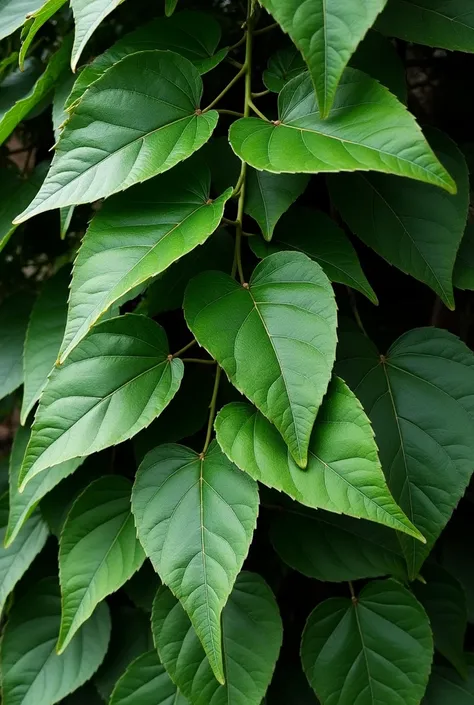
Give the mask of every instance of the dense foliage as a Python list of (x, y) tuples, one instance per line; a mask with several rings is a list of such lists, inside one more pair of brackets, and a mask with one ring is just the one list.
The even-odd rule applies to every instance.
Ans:
[(254, 0), (100, 0), (26, 0), (0, 0), (0, 629), (1, 704), (6, 705), (281, 705), (466, 705), (474, 702), (474, 563), (471, 541), (472, 498), (469, 487), (474, 467), (474, 361), (473, 346), (474, 230), (469, 221), (473, 121), (474, 11), (467, 0)]

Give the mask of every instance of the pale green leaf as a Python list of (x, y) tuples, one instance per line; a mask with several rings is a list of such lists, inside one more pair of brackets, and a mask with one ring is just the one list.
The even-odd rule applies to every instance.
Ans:
[(14, 297), (5, 299), (0, 306), (0, 400), (17, 389), (23, 382), (23, 348), (32, 304), (32, 300), (29, 294), (21, 293)]
[[(90, 86), (62, 131), (49, 174), (37, 197), (16, 221), (21, 222), (38, 213), (60, 207), (91, 202), (118, 192), (167, 170), (187, 158), (208, 140), (217, 122), (218, 114), (215, 110), (202, 114), (198, 112), (203, 87), (201, 78), (196, 68), (184, 57), (169, 51), (146, 51), (129, 55), (110, 68), (100, 79)], [(137, 91), (137, 84), (146, 85), (146, 93)], [(111, 94), (115, 96), (114, 100), (108, 99)]]
[(132, 506), (139, 539), (160, 577), (183, 605), (203, 646), (217, 680), (223, 684), (225, 680), (222, 649), (221, 614), (248, 552), (256, 524), (258, 511), (258, 491), (256, 483), (242, 473), (230, 462), (214, 442), (203, 458), (194, 451), (179, 445), (161, 445), (147, 455), (139, 468), (133, 491)]
[(133, 661), (117, 683), (110, 699), (110, 705), (188, 705), (188, 701), (179, 692), (165, 669), (160, 662), (157, 652), (153, 650), (144, 654)]
[(74, 44), (72, 52), (71, 65), (72, 70), (75, 71), (81, 55), (89, 39), (104, 19), (125, 0), (71, 0), (71, 7), (73, 12), (75, 24), (75, 31)]
[(38, 10), (44, 2), (44, 0), (0, 0), (0, 40), (11, 34), (25, 23), (28, 15)]
[(275, 226), (280, 218), (304, 191), (309, 181), (309, 177), (303, 174), (272, 174), (267, 172), (250, 169), (247, 173), (245, 192), (245, 212), (251, 216), (258, 224), (266, 241), (271, 240)]
[(73, 351), (64, 365), (53, 370), (41, 399), (20, 474), (21, 488), (40, 472), (73, 458), (82, 457), (127, 440), (144, 428), (163, 411), (178, 389), (183, 373), (183, 363), (178, 359), (169, 359), (166, 335), (161, 327), (146, 317), (129, 314), (105, 321), (95, 327)]
[(433, 328), (419, 328), (406, 333), (393, 344), (385, 356), (381, 356), (367, 338), (357, 331), (340, 335), (338, 373), (346, 379), (363, 404), (373, 424), (382, 464), (390, 488), (399, 505), (427, 539), (426, 547), (407, 536), (400, 536), (411, 579), (416, 578), (420, 568), (465, 491), (473, 472), (474, 440), (474, 355), (458, 338), (444, 330)]
[(301, 467), (306, 467), (309, 440), (316, 415), (330, 379), (335, 354), (337, 314), (333, 291), (329, 281), (319, 265), (300, 253), (280, 252), (265, 258), (254, 271), (247, 289), (223, 273), (211, 272), (204, 273), (191, 280), (186, 291), (184, 306), (186, 321), (196, 338), (222, 366), (234, 386), (248, 397), (276, 426), (289, 446), (292, 455)]
[(455, 305), (452, 281), (457, 252), (465, 229), (469, 203), (469, 175), (464, 157), (454, 143), (443, 133), (431, 130), (428, 134), (430, 143), (440, 160), (455, 180), (457, 185), (457, 195), (450, 195), (429, 184), (415, 183), (392, 176), (380, 174), (343, 174), (329, 177), (330, 192), (336, 207), (353, 232), (390, 263), (431, 287), (451, 310)]
[(353, 705), (357, 703), (365, 705), (418, 705), (425, 691), (431, 668), (433, 644), (429, 621), (423, 609), (411, 592), (394, 580), (370, 582), (355, 600), (343, 598), (333, 598), (320, 603), (309, 617), (303, 634), (301, 650), (303, 666), (308, 679), (322, 704)]
[(73, 504), (61, 532), (59, 552), (59, 571), (62, 599), (62, 616), (57, 648), (59, 654), (64, 652), (82, 624), (88, 620), (100, 602), (106, 597), (120, 588), (140, 567), (145, 559), (145, 555), (137, 539), (130, 505), (132, 484), (125, 478), (118, 476), (107, 476), (99, 479), (89, 485)]
[(313, 86), (307, 73), (298, 76), (285, 85), (279, 97), (279, 121), (269, 122), (256, 118), (242, 118), (233, 123), (230, 129), (230, 142), (237, 155), (256, 169), (280, 173), (304, 172), (309, 173), (341, 171), (378, 171), (407, 177), (440, 186), (452, 194), (456, 189), (455, 182), (436, 158), (413, 117), (399, 101), (375, 80), (355, 69), (346, 69), (339, 86), (332, 112), (328, 119), (322, 120), (316, 105)]
[(78, 633), (65, 653), (59, 656), (55, 651), (55, 643), (59, 629), (61, 606), (59, 590), (56, 579), (48, 578), (36, 583), (12, 608), (2, 639), (0, 656), (2, 671), (2, 701), (4, 705), (53, 705), (78, 688), (88, 680), (98, 668), (106, 653), (110, 635), (110, 618), (107, 606), (103, 603)]
[(282, 626), (278, 608), (271, 590), (259, 575), (243, 572), (239, 576), (222, 615), (222, 645), (226, 666), (226, 685), (220, 685), (215, 678), (201, 644), (182, 606), (167, 588), (160, 588), (154, 603), (152, 617), (152, 626), (155, 643), (162, 663), (181, 692), (195, 705), (223, 705), (228, 702), (234, 705), (260, 705), (271, 679), (279, 653), (282, 640)]
[(60, 357), (61, 363), (104, 312), (115, 302), (134, 288), (163, 272), (174, 262), (204, 242), (218, 227), (223, 215), (225, 203), (231, 196), (232, 188), (213, 201), (210, 197), (210, 174), (208, 168), (197, 158), (180, 165), (170, 173), (133, 188), (125, 194), (111, 198), (94, 218), (84, 238), (74, 266), (67, 324)]
[(19, 66), (23, 70), (26, 56), (30, 46), (34, 39), (37, 33), (46, 22), (64, 5), (67, 0), (43, 0), (44, 4), (34, 12), (28, 14), (27, 19), (22, 31), (22, 44), (19, 55)]
[(371, 426), (358, 400), (341, 379), (334, 378), (318, 415), (310, 441), (308, 466), (305, 473), (296, 465), (276, 428), (259, 412), (246, 403), (230, 403), (219, 412), (215, 424), (218, 443), (229, 458), (241, 469), (263, 484), (281, 491), (306, 506), (374, 521), (420, 539), (420, 534), (397, 505), (389, 491), (383, 475)]
[(347, 64), (358, 45), (372, 25), (379, 14), (386, 4), (386, 0), (346, 0), (342, 3), (338, 0), (261, 0), (263, 6), (270, 12), (301, 52), (309, 69), (322, 116), (327, 118), (333, 104), (340, 79)]
[(48, 162), (42, 162), (35, 169), (29, 177), (23, 178), (14, 168), (0, 169), (0, 178), (2, 186), (0, 194), (0, 253), (4, 249), (18, 226), (12, 223), (13, 219), (28, 205), (38, 192), (47, 172), (48, 166)]
[(464, 233), (454, 266), (453, 279), (454, 286), (460, 289), (467, 290), (474, 290), (474, 224), (468, 224)]

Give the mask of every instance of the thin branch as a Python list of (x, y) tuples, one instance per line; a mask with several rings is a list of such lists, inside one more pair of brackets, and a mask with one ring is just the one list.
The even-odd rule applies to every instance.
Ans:
[(217, 368), (213, 392), (210, 405), (210, 411), (207, 430), (206, 435), (205, 443), (200, 457), (204, 457), (205, 453), (206, 453), (210, 443), (212, 432), (214, 420), (216, 413), (217, 395), (218, 397), (219, 386), (221, 375), (221, 368), (218, 366)]
[(171, 359), (178, 357), (195, 345), (197, 344), (196, 338), (192, 340), (192, 341), (182, 348), (175, 353), (171, 355), (170, 356)]
[(211, 103), (207, 107), (202, 110), (202, 113), (205, 113), (213, 108), (227, 93), (238, 81), (243, 76), (247, 74), (247, 67), (245, 63), (244, 65), (240, 70)]
[(265, 27), (258, 29), (253, 32), (254, 36), (259, 36), (273, 30), (274, 29), (278, 28), (279, 24), (276, 22)]

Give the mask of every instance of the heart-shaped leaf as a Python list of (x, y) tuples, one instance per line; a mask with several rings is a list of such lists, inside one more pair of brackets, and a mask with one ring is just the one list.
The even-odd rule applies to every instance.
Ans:
[(169, 359), (166, 336), (162, 328), (147, 317), (129, 314), (103, 322), (96, 326), (73, 352), (64, 365), (53, 370), (41, 399), (20, 474), (20, 485), (24, 487), (29, 480), (45, 469), (74, 458), (83, 457), (128, 439), (145, 427), (163, 411), (178, 389), (183, 375), (183, 363), (178, 359)]
[(419, 705), (429, 678), (433, 653), (433, 642), (428, 618), (422, 607), (410, 591), (394, 580), (370, 582), (355, 599), (333, 598), (320, 603), (309, 617), (302, 638), (301, 655), (305, 672), (322, 705), (334, 702), (334, 693), (338, 694), (337, 705), (352, 705), (357, 702), (366, 705), (375, 705), (382, 702), (386, 705)]
[(133, 661), (118, 681), (111, 696), (110, 705), (159, 705), (188, 705), (188, 701), (179, 692), (159, 660), (157, 652), (153, 650), (142, 655)]
[[(21, 222), (41, 212), (65, 206), (91, 202), (123, 190), (169, 169), (188, 157), (208, 140), (217, 123), (218, 113), (214, 110), (201, 115), (199, 107), (203, 87), (201, 78), (197, 70), (186, 58), (169, 51), (144, 51), (127, 56), (113, 66), (87, 90), (61, 134), (50, 171), (38, 195), (15, 222)], [(137, 91), (137, 85), (146, 82), (147, 93)], [(113, 93), (114, 101), (108, 98)]]
[(267, 257), (256, 268), (247, 287), (240, 286), (230, 276), (215, 272), (204, 273), (191, 280), (186, 291), (184, 306), (186, 321), (196, 338), (222, 366), (232, 383), (250, 399), (276, 426), (287, 443), (294, 458), (301, 467), (306, 467), (309, 440), (316, 415), (330, 379), (336, 344), (336, 308), (332, 287), (320, 266), (301, 253), (280, 252)]
[(258, 509), (258, 485), (232, 465), (214, 442), (203, 457), (186, 447), (175, 445), (158, 446), (146, 456), (138, 471), (133, 492), (132, 506), (139, 538), (147, 554), (164, 583), (168, 585), (184, 607), (203, 646), (214, 674), (221, 684), (225, 681), (222, 649), (221, 614), (248, 552), (256, 524)]
[[(215, 424), (218, 443), (229, 458), (241, 469), (263, 484), (284, 492), (303, 505), (375, 521), (418, 538), (423, 538), (396, 504), (387, 487), (380, 464), (372, 429), (369, 421), (356, 397), (340, 379), (334, 378), (319, 412), (310, 442), (308, 466), (305, 473), (296, 465), (276, 429), (263, 415), (246, 403), (230, 403), (219, 412)], [(344, 428), (344, 443), (340, 438)]]
[(346, 69), (339, 86), (332, 112), (327, 120), (323, 120), (316, 105), (313, 86), (308, 73), (298, 76), (285, 85), (279, 97), (279, 120), (270, 123), (257, 118), (241, 118), (231, 125), (229, 136), (232, 147), (241, 159), (257, 169), (278, 173), (285, 172), (317, 173), (321, 172), (371, 170), (403, 176), (440, 186), (453, 194), (456, 190), (455, 182), (436, 158), (416, 122), (399, 101), (375, 80), (355, 69)]

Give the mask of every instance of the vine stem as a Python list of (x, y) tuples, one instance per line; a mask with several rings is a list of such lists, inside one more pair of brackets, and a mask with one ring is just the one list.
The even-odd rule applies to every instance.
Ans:
[(182, 348), (175, 353), (170, 356), (171, 359), (178, 357), (192, 347), (197, 344), (196, 338), (192, 340), (192, 341)]
[(211, 439), (214, 420), (216, 413), (216, 407), (220, 381), (221, 375), (221, 369), (219, 365), (217, 367), (215, 380), (213, 392), (210, 405), (210, 412), (204, 447), (201, 453), (201, 458), (203, 458), (208, 449)]
[(240, 79), (240, 78), (248, 73), (246, 63), (242, 67), (239, 71), (212, 102), (208, 106), (202, 110), (202, 113), (206, 113), (214, 107)]
[(190, 358), (181, 358), (182, 362), (185, 363), (194, 363), (206, 365), (214, 365), (216, 364), (216, 360), (212, 359)]

